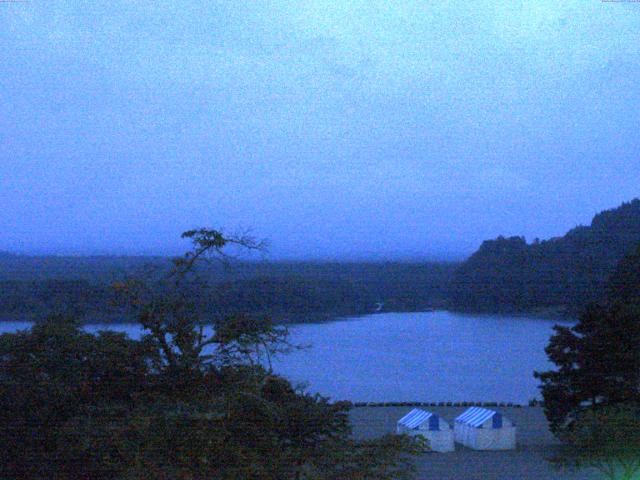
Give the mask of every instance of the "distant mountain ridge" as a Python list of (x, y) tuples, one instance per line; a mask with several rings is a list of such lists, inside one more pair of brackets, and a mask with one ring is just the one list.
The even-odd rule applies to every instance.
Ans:
[(640, 199), (636, 199), (595, 215), (590, 225), (573, 228), (563, 236), (528, 244), (523, 237), (501, 237), (483, 242), (480, 248), (467, 260), (460, 265), (454, 274), (451, 286), (450, 299), (453, 307), (462, 310), (480, 312), (510, 312), (553, 309), (572, 315), (589, 303), (601, 299), (607, 280), (623, 257), (633, 251), (640, 243)]

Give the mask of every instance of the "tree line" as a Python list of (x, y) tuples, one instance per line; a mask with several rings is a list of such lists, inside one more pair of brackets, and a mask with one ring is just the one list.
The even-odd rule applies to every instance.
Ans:
[[(575, 318), (588, 304), (601, 300), (607, 280), (622, 257), (633, 249), (640, 240), (640, 200), (636, 199), (616, 208), (596, 214), (589, 226), (576, 227), (562, 237), (529, 243), (522, 237), (501, 237), (483, 242), (479, 250), (463, 263), (432, 262), (418, 263), (392, 262), (235, 262), (231, 270), (220, 265), (197, 265), (199, 275), (213, 286), (201, 300), (206, 307), (224, 314), (239, 312), (270, 315), (278, 322), (299, 322), (320, 320), (337, 316), (371, 313), (380, 302), (386, 311), (417, 311), (432, 308), (448, 308), (467, 311), (493, 313), (529, 312), (558, 313)], [(151, 268), (157, 272), (166, 272), (170, 265), (168, 259), (160, 257), (32, 257), (0, 253), (0, 319), (28, 319), (48, 313), (70, 313), (89, 321), (123, 321), (122, 311), (112, 309), (112, 285), (114, 281)]]
[[(365, 314), (374, 311), (377, 303), (382, 303), (387, 311), (414, 311), (445, 305), (447, 286), (456, 265), (447, 263), (414, 264), (397, 262), (375, 263), (233, 262), (232, 266), (225, 268), (219, 264), (196, 265), (198, 276), (211, 286), (206, 292), (199, 292), (199, 302), (212, 314), (223, 316), (235, 313), (271, 316), (277, 322), (305, 322), (345, 315)], [(112, 264), (107, 256), (97, 259), (55, 259), (6, 257), (0, 259), (0, 293), (0, 318), (25, 320), (37, 318), (50, 313), (70, 314), (86, 321), (120, 321), (132, 319), (114, 305), (113, 283), (142, 272), (155, 271), (156, 283), (171, 266), (170, 259), (154, 258), (146, 264), (139, 258), (133, 258), (128, 265), (123, 258), (114, 258)]]
[(356, 441), (351, 437), (348, 402), (331, 402), (322, 396), (309, 394), (271, 371), (270, 360), (300, 346), (289, 343), (286, 327), (273, 324), (269, 318), (237, 314), (214, 318), (214, 334), (205, 335), (203, 326), (210, 319), (198, 306), (198, 292), (209, 287), (194, 272), (193, 266), (210, 255), (218, 257), (230, 242), (251, 249), (260, 246), (249, 239), (228, 238), (218, 231), (202, 229), (184, 233), (194, 246), (185, 256), (175, 259), (168, 275), (130, 277), (114, 285), (116, 300), (138, 320), (147, 332), (139, 341), (107, 330), (94, 335), (83, 331), (77, 318), (59, 315), (45, 317), (29, 330), (0, 335), (0, 477), (10, 479), (227, 479), (409, 479), (413, 469), (412, 457), (425, 447), (419, 440), (393, 434), (373, 441)]
[(456, 270), (451, 283), (450, 300), (454, 308), (478, 312), (511, 312), (554, 309), (569, 316), (575, 316), (591, 303), (602, 300), (607, 280), (620, 260), (640, 243), (640, 200), (636, 199), (616, 208), (599, 213), (593, 219), (590, 226), (576, 227), (563, 236), (544, 241), (535, 240), (529, 245), (523, 237), (501, 237), (483, 242), (480, 248)]

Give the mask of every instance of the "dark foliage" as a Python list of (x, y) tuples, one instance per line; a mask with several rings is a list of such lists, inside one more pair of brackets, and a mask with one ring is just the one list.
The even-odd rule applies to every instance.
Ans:
[(142, 343), (129, 340), (122, 334), (103, 332), (96, 336), (81, 332), (76, 321), (63, 317), (52, 317), (41, 323), (37, 323), (30, 332), (0, 335), (0, 436), (3, 440), (0, 451), (3, 478), (54, 478), (57, 470), (71, 469), (83, 471), (82, 458), (67, 458), (59, 463), (61, 458), (59, 434), (69, 431), (70, 426), (82, 416), (88, 421), (101, 409), (108, 407), (112, 410), (132, 408), (138, 395), (145, 389), (148, 370), (147, 363), (153, 354)]
[(621, 260), (614, 271), (609, 280), (606, 291), (607, 297), (607, 301), (611, 304), (631, 304), (640, 305), (640, 244), (636, 249)]
[(130, 279), (117, 286), (118, 298), (124, 299), (148, 333), (139, 342), (122, 335), (106, 331), (94, 336), (80, 330), (78, 321), (64, 317), (50, 317), (29, 331), (0, 335), (0, 478), (13, 479), (266, 479), (406, 479), (414, 467), (410, 459), (422, 446), (408, 437), (392, 437), (361, 443), (353, 440), (348, 420), (349, 402), (330, 403), (326, 398), (296, 390), (288, 381), (273, 374), (263, 360), (294, 347), (287, 343), (285, 328), (273, 325), (268, 318), (237, 315), (215, 320), (215, 334), (205, 336), (198, 302), (190, 299), (198, 282), (189, 280), (195, 261), (212, 254), (219, 255), (227, 238), (214, 231), (196, 230), (186, 236), (194, 241), (194, 250), (174, 263), (176, 268), (161, 280)]
[[(210, 286), (206, 291), (194, 290), (189, 293), (192, 299), (198, 298), (201, 308), (220, 317), (235, 314), (267, 315), (279, 322), (302, 322), (326, 319), (337, 316), (371, 313), (378, 302), (383, 302), (385, 311), (413, 311), (444, 305), (448, 284), (455, 264), (365, 263), (253, 263), (235, 262), (230, 269), (217, 263), (198, 266), (198, 276)], [(52, 313), (63, 313), (78, 316), (87, 321), (135, 321), (113, 306), (113, 283), (151, 269), (160, 277), (170, 269), (172, 263), (165, 259), (146, 259), (150, 262), (146, 268), (142, 258), (94, 257), (30, 257), (10, 256), (0, 258), (0, 319), (33, 319)]]
[(487, 312), (558, 308), (570, 315), (578, 313), (588, 304), (602, 299), (602, 295), (607, 279), (623, 256), (632, 251), (640, 241), (640, 200), (636, 199), (617, 208), (599, 213), (594, 217), (590, 226), (574, 228), (563, 237), (527, 244), (523, 237), (500, 238), (484, 242), (478, 251), (459, 267), (452, 282), (452, 303), (458, 308), (474, 311)]
[(556, 333), (545, 350), (557, 369), (535, 374), (542, 382), (541, 389), (544, 399), (545, 413), (552, 429), (564, 443), (564, 448), (555, 460), (559, 465), (571, 467), (593, 466), (611, 479), (632, 479), (640, 469), (640, 416), (640, 257), (638, 249), (620, 261), (608, 283), (605, 297), (600, 305), (594, 304), (585, 309), (576, 325), (570, 328), (555, 326)]
[(546, 349), (549, 358), (558, 369), (535, 374), (542, 382), (541, 390), (544, 398), (545, 411), (553, 432), (559, 432), (570, 426), (575, 417), (587, 409), (597, 406), (640, 401), (640, 308), (636, 306), (626, 306), (618, 305), (610, 308), (591, 306), (585, 311), (576, 325), (570, 328), (557, 326), (555, 333)]
[(597, 469), (609, 480), (631, 480), (635, 478), (640, 470), (640, 408), (635, 404), (620, 404), (611, 406), (602, 406), (596, 409), (590, 409), (581, 413), (575, 420), (572, 428), (563, 430), (559, 435), (565, 444), (559, 455), (552, 460), (560, 467), (571, 469), (575, 469), (587, 466)]
[(570, 426), (575, 417), (596, 406), (632, 403), (640, 400), (640, 275), (640, 256), (637, 248), (633, 253), (626, 256), (619, 262), (606, 285), (604, 297), (600, 304), (592, 304), (584, 309), (577, 324), (570, 328), (557, 326), (545, 351), (557, 369), (536, 374), (542, 381), (541, 391), (544, 397), (546, 413), (553, 430), (559, 432)]

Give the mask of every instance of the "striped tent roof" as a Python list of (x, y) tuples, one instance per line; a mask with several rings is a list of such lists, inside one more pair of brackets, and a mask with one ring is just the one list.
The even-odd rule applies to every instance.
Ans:
[(434, 416), (437, 418), (433, 413), (429, 412), (419, 409), (413, 409), (406, 415), (399, 420), (398, 424), (402, 425), (408, 428), (413, 429), (419, 426)]
[(467, 424), (474, 427), (479, 427), (487, 420), (499, 414), (495, 411), (479, 407), (472, 407), (468, 409), (455, 419), (456, 422), (463, 423)]

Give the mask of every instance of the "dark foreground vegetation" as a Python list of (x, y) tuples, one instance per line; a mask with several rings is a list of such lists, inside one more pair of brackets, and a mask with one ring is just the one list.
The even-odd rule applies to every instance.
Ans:
[(570, 328), (558, 326), (546, 350), (550, 360), (556, 365), (556, 369), (535, 374), (540, 378), (545, 410), (551, 429), (564, 443), (565, 448), (556, 458), (557, 463), (566, 467), (592, 466), (609, 479), (630, 480), (640, 475), (640, 245), (635, 250), (621, 260), (607, 286), (601, 302), (589, 305), (582, 313), (577, 324)]
[[(238, 315), (215, 319), (215, 335), (208, 337), (202, 333), (203, 320), (195, 293), (207, 286), (193, 276), (193, 267), (206, 253), (217, 252), (232, 241), (211, 230), (188, 232), (195, 249), (173, 263), (172, 272), (150, 284), (144, 279), (132, 278), (117, 285), (116, 299), (131, 309), (148, 333), (138, 342), (118, 333), (103, 332), (95, 336), (82, 331), (77, 320), (61, 316), (51, 316), (35, 324), (30, 331), (0, 335), (0, 479), (393, 479), (408, 478), (414, 468), (410, 457), (419, 451), (421, 443), (404, 436), (387, 436), (373, 440), (353, 440), (348, 415), (350, 403), (331, 403), (321, 396), (304, 393), (270, 371), (270, 358), (297, 346), (288, 344), (286, 327), (273, 325), (267, 318)], [(256, 245), (249, 239), (239, 239), (244, 248), (252, 248)]]
[[(220, 283), (209, 283), (206, 270), (197, 267), (209, 253), (218, 254), (230, 241), (249, 249), (261, 248), (249, 238), (229, 239), (215, 231), (199, 230), (186, 233), (194, 249), (171, 263), (171, 268), (148, 269), (145, 276), (124, 275), (103, 298), (104, 304), (124, 311), (141, 323), (147, 333), (140, 341), (109, 331), (94, 335), (82, 331), (79, 317), (53, 314), (38, 321), (30, 331), (0, 335), (0, 478), (225, 479), (398, 479), (435, 470), (414, 458), (425, 447), (415, 438), (387, 435), (375, 438), (351, 434), (352, 405), (308, 394), (271, 371), (271, 359), (298, 347), (289, 343), (285, 326), (274, 324), (268, 316), (247, 315), (221, 307), (212, 315), (210, 289), (220, 289)], [(553, 449), (553, 463), (564, 469), (590, 468), (610, 479), (632, 480), (640, 473), (640, 242), (612, 267), (608, 280), (591, 297), (599, 300), (586, 305), (574, 327), (557, 327), (546, 350), (556, 369), (534, 373), (541, 381), (545, 417), (559, 442)], [(203, 324), (214, 323), (214, 335), (204, 335)], [(637, 201), (622, 207), (636, 209)], [(537, 459), (521, 457), (533, 465)], [(482, 465), (480, 457), (470, 463)], [(260, 280), (253, 284), (260, 291)]]

